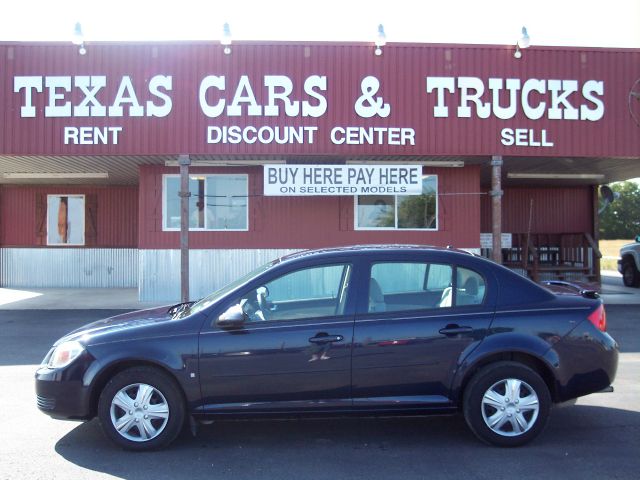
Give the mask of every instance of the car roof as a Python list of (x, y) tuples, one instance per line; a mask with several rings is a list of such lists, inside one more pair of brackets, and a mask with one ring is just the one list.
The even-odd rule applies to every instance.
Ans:
[(355, 245), (306, 250), (301, 251), (286, 255), (280, 258), (280, 262), (284, 262), (301, 258), (309, 258), (338, 255), (342, 254), (355, 255), (366, 255), (378, 253), (389, 253), (412, 252), (418, 253), (436, 252), (440, 253), (445, 252), (448, 254), (461, 254), (471, 256), (476, 256), (471, 253), (464, 250), (447, 247), (441, 247), (422, 245), (396, 244), (364, 244), (362, 245)]

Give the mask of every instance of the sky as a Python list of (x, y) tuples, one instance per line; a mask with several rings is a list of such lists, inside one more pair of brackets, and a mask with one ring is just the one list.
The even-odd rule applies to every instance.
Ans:
[(222, 24), (229, 22), (233, 40), (288, 40), (366, 42), (374, 42), (378, 24), (383, 24), (388, 42), (515, 44), (523, 26), (527, 27), (532, 45), (552, 45), (623, 48), (640, 48), (640, 0), (479, 0), (473, 1), (381, 0), (261, 0), (182, 0), (171, 2), (140, 0), (23, 0), (15, 1), (1, 0), (3, 4), (0, 19), (0, 41), (67, 41), (71, 39), (75, 22), (81, 22), (86, 41), (220, 40), (222, 33)]

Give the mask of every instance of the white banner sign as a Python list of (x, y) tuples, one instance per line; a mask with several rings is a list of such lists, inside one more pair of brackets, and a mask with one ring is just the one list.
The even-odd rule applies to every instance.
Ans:
[(319, 196), (400, 194), (401, 195), (418, 195), (422, 193), (422, 167), (418, 165), (287, 165), (264, 165), (264, 196)]
[[(493, 237), (491, 233), (480, 233), (480, 244), (481, 248), (493, 248), (492, 240), (493, 242)], [(501, 233), (501, 244), (502, 248), (512, 248), (512, 233)]]

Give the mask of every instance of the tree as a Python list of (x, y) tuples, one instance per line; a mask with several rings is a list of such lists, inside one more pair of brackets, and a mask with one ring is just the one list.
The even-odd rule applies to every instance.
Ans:
[(421, 194), (423, 195), (401, 196), (398, 208), (398, 226), (402, 228), (435, 228), (436, 224), (435, 212), (436, 210), (435, 204), (436, 198), (434, 194)]
[(600, 215), (599, 222), (600, 239), (630, 239), (640, 234), (640, 187), (637, 183), (630, 181), (613, 183), (610, 187), (613, 191), (619, 193), (619, 198), (615, 199)]

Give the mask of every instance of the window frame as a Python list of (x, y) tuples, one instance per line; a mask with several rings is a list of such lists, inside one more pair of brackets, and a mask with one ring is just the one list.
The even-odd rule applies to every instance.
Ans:
[[(50, 247), (82, 247), (86, 246), (86, 217), (87, 213), (86, 196), (85, 194), (46, 194), (46, 200), (45, 220), (46, 230), (46, 245)], [(67, 197), (82, 198), (83, 209), (82, 216), (82, 243), (51, 243), (49, 235), (49, 199), (52, 197)]]
[[(249, 225), (249, 174), (243, 173), (217, 173), (213, 174), (203, 173), (194, 174), (189, 172), (189, 181), (192, 177), (205, 176), (205, 182), (204, 190), (207, 191), (207, 179), (210, 177), (244, 177), (246, 184), (246, 228), (237, 229), (233, 228), (220, 229), (218, 228), (207, 228), (189, 227), (189, 232), (246, 232), (250, 230)], [(180, 178), (180, 174), (162, 174), (162, 232), (171, 232), (180, 231), (180, 227), (168, 227), (166, 222), (167, 218), (167, 183), (169, 178)]]
[[(410, 195), (389, 195), (395, 197), (394, 208), (394, 227), (363, 227), (358, 225), (358, 195), (354, 195), (354, 231), (406, 231), (429, 232), (434, 232), (439, 231), (439, 197), (438, 199), (439, 182), (437, 174), (423, 174), (421, 177), (421, 181), (428, 177), (435, 177), (435, 228), (398, 228), (398, 196), (412, 196)], [(384, 196), (384, 193), (379, 195)]]

